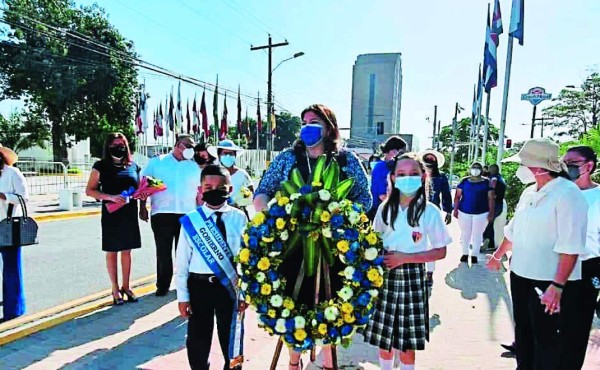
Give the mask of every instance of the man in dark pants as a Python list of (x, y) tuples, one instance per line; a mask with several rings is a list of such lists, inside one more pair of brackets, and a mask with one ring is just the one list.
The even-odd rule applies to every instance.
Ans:
[[(489, 177), (490, 187), (493, 189), (495, 197), (495, 212), (494, 221), (489, 223), (483, 234), (484, 238), (484, 243), (485, 249), (493, 251), (497, 248), (495, 237), (496, 232), (495, 227), (496, 219), (502, 214), (506, 188), (506, 184), (503, 178), (499, 172), (499, 167), (495, 164), (489, 165)], [(496, 225), (498, 227), (504, 227), (504, 225)]]
[[(196, 208), (198, 200), (196, 195), (200, 184), (200, 177), (201, 169), (194, 160), (194, 142), (190, 135), (179, 135), (173, 149), (170, 153), (153, 158), (142, 171), (142, 176), (149, 176), (162, 180), (166, 186), (167, 190), (151, 195), (151, 225), (154, 235), (156, 246), (157, 268), (157, 296), (165, 296), (169, 289), (173, 273), (173, 248), (177, 245), (180, 228), (179, 218)], [(144, 201), (140, 207), (140, 219), (148, 221), (148, 211)]]

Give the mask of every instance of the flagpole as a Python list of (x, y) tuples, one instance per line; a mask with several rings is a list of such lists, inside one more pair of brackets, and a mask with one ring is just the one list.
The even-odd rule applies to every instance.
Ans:
[(513, 45), (514, 37), (509, 36), (508, 39), (507, 57), (504, 87), (503, 99), (502, 104), (501, 117), (498, 142), (497, 164), (501, 167), (501, 161), (504, 155), (504, 147), (505, 133), (506, 119), (508, 99), (511, 70), (512, 63)]
[(484, 129), (483, 145), (482, 154), (482, 164), (485, 165), (486, 163), (487, 148), (488, 144), (489, 126), (489, 114), (491, 98), (491, 90), (490, 88), (490, 92), (487, 93), (486, 108), (485, 120)]

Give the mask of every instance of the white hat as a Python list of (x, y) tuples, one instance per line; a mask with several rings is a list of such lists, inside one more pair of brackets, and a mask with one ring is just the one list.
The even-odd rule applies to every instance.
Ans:
[(440, 169), (444, 166), (445, 162), (445, 158), (443, 154), (435, 150), (430, 149), (425, 151), (420, 154), (420, 158), (423, 160), (427, 155), (431, 155), (435, 156), (437, 163), (438, 168), (440, 168)]
[(559, 158), (559, 146), (551, 140), (547, 138), (539, 138), (537, 139), (531, 139), (524, 144), (518, 154), (502, 160), (503, 163), (512, 162), (520, 164), (526, 167), (536, 167), (546, 169), (555, 172), (567, 171), (566, 165)]
[(225, 140), (220, 141), (217, 146), (210, 146), (207, 148), (207, 152), (214, 158), (218, 158), (218, 150), (221, 149), (233, 151), (238, 152), (238, 154), (244, 151), (244, 149), (236, 145), (233, 141), (229, 139), (225, 139)]
[(11, 166), (16, 162), (18, 161), (18, 156), (13, 150), (3, 146), (0, 143), (0, 153), (4, 159), (7, 165)]

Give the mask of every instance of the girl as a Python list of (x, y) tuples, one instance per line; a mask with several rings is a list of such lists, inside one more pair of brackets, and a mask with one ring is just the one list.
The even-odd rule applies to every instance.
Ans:
[(391, 370), (393, 365), (394, 349), (400, 352), (401, 369), (410, 370), (415, 368), (415, 350), (423, 350), (429, 337), (428, 296), (426, 284), (425, 263), (446, 257), (446, 245), (452, 242), (438, 208), (427, 201), (425, 188), (426, 172), (423, 164), (413, 152), (396, 156), (390, 178), (394, 187), (388, 200), (384, 201), (378, 209), (374, 222), (374, 229), (381, 233), (386, 254), (385, 263), (389, 271), (373, 316), (364, 333), (365, 340), (379, 347), (379, 357), (381, 369)]

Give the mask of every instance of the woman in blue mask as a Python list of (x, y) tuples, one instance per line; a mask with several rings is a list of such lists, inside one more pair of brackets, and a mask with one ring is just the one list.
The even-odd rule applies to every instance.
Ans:
[(364, 332), (365, 341), (379, 348), (380, 369), (392, 370), (395, 351), (400, 351), (399, 355), (402, 369), (406, 368), (415, 369), (415, 351), (425, 349), (425, 343), (429, 337), (428, 294), (425, 263), (445, 258), (446, 254), (446, 246), (452, 242), (438, 208), (427, 200), (426, 191), (426, 170), (420, 159), (412, 152), (395, 157), (389, 179), (393, 186), (389, 196), (378, 209), (374, 222), (374, 229), (381, 234), (386, 253), (384, 259), (388, 272), (373, 315)]
[(247, 218), (248, 214), (246, 207), (252, 203), (251, 193), (255, 190), (250, 175), (243, 169), (236, 166), (236, 160), (238, 155), (242, 153), (244, 149), (238, 146), (231, 140), (226, 139), (219, 142), (217, 146), (210, 146), (207, 150), (208, 154), (212, 157), (218, 158), (221, 165), (227, 169), (231, 176), (232, 193), (230, 198), (233, 206), (240, 209), (245, 212)]
[[(308, 182), (320, 156), (324, 154), (328, 156), (328, 161), (336, 160), (340, 168), (340, 181), (349, 178), (354, 178), (354, 184), (347, 198), (365, 209), (370, 209), (372, 200), (369, 190), (369, 182), (364, 168), (356, 154), (342, 149), (339, 130), (335, 114), (326, 106), (319, 104), (308, 106), (301, 114), (302, 124), (299, 138), (294, 144), (293, 148), (286, 149), (277, 156), (266, 171), (259, 184), (254, 197), (254, 204), (257, 211), (261, 211), (267, 208), (268, 203), (280, 189), (282, 182), (288, 180), (293, 169), (298, 168), (305, 182)], [(302, 249), (298, 248), (280, 265), (279, 272), (287, 278), (285, 296), (292, 296), (295, 284), (301, 266), (298, 261), (302, 261)], [(304, 277), (295, 304), (304, 304), (310, 308), (314, 308), (315, 294), (315, 282), (314, 277)], [(330, 274), (331, 286), (331, 291), (336, 292), (342, 288), (340, 273), (342, 264), (338, 262), (331, 266)], [(290, 370), (296, 370), (301, 368), (299, 352), (290, 351)], [(333, 365), (331, 350), (327, 346), (323, 351), (324, 356), (323, 369), (331, 369)], [(325, 289), (321, 288), (319, 298), (320, 302), (325, 300)]]
[(387, 197), (389, 184), (387, 180), (390, 172), (390, 166), (397, 155), (405, 152), (407, 148), (407, 144), (400, 136), (390, 136), (381, 146), (381, 150), (384, 155), (384, 160), (376, 164), (373, 168), (371, 174), (371, 184), (370, 189), (373, 200), (373, 204), (368, 214), (369, 218), (373, 220), (379, 206)]

